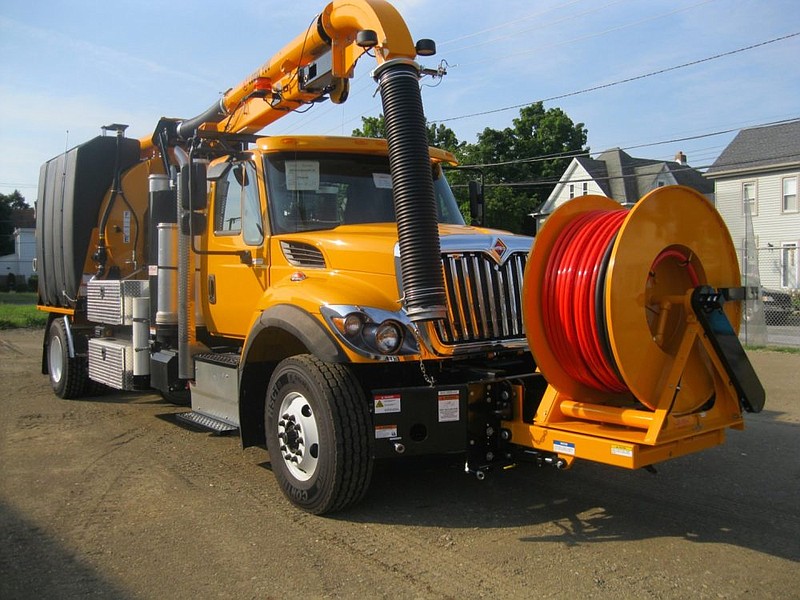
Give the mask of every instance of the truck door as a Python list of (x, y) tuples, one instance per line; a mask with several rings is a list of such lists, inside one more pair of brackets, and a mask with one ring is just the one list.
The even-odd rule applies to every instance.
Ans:
[(207, 268), (201, 271), (205, 279), (201, 284), (207, 309), (206, 323), (211, 333), (242, 338), (246, 337), (257, 304), (268, 284), (268, 246), (265, 242), (263, 181), (259, 176), (255, 163), (251, 160), (232, 161), (224, 173), (217, 179), (214, 187), (209, 219), (208, 249), (210, 253), (204, 256)]

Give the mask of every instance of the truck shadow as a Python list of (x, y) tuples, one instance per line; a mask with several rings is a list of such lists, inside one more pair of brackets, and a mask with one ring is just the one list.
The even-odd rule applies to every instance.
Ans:
[(0, 547), (0, 598), (59, 598), (64, 599), (93, 597), (126, 599), (134, 596), (108, 580), (94, 568), (83, 561), (79, 555), (64, 546), (50, 534), (21, 515), (14, 509), (0, 500), (0, 529), (3, 533), (3, 542)]
[[(510, 469), (490, 472), (483, 482), (464, 472), (463, 459), (452, 457), (419, 458), (377, 464), (369, 491), (362, 503), (328, 518), (357, 523), (378, 523), (460, 529), (474, 528), (502, 530), (521, 528), (520, 541), (571, 546), (672, 537), (702, 544), (730, 544), (785, 559), (800, 561), (800, 523), (796, 507), (800, 492), (800, 474), (796, 457), (800, 454), (800, 434), (791, 414), (767, 410), (747, 418), (747, 432), (730, 431), (725, 445), (694, 455), (679, 458), (657, 466), (658, 474), (626, 470), (580, 461), (569, 472), (525, 463)], [(120, 392), (86, 400), (113, 403), (139, 403), (173, 407), (158, 395)], [(156, 417), (174, 423), (174, 412), (170, 411)], [(260, 465), (269, 470), (269, 462)]]
[(377, 467), (368, 496), (363, 503), (336, 518), (357, 522), (374, 522), (431, 527), (497, 529), (536, 527), (536, 533), (519, 537), (522, 541), (569, 546), (660, 538), (682, 538), (696, 543), (733, 545), (800, 562), (800, 522), (795, 511), (800, 489), (796, 459), (800, 446), (796, 425), (783, 425), (776, 434), (774, 425), (770, 425), (770, 444), (764, 444), (766, 432), (755, 432), (765, 424), (753, 421), (746, 436), (732, 432), (724, 446), (659, 465), (657, 475), (642, 470), (630, 471), (580, 461), (571, 471), (562, 472), (526, 464), (502, 472), (490, 473), (483, 482), (463, 473), (463, 463), (437, 461), (428, 464), (386, 465)]

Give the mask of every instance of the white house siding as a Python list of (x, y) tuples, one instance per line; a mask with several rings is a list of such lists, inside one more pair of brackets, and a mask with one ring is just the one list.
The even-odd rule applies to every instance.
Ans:
[(14, 230), (15, 242), (15, 253), (0, 257), (0, 277), (4, 278), (11, 274), (18, 278), (22, 277), (27, 280), (33, 273), (33, 262), (35, 255), (35, 230), (24, 228)]
[(24, 271), (27, 277), (32, 273), (32, 267), (33, 261), (36, 255), (35, 229), (18, 229), (15, 246), (16, 252), (20, 259), (22, 268), (28, 269), (31, 272)]
[(583, 184), (587, 183), (587, 195), (606, 195), (597, 183), (593, 180), (591, 175), (574, 159), (565, 172), (555, 190), (555, 194), (550, 196), (547, 203), (542, 207), (542, 211), (550, 213), (570, 199), (570, 185), (574, 185), (574, 198), (583, 195)]
[[(782, 247), (786, 244), (797, 244), (800, 248), (800, 212), (785, 213), (782, 211), (783, 193), (782, 183), (784, 178), (800, 175), (797, 169), (750, 176), (738, 175), (734, 178), (721, 178), (716, 180), (716, 205), (729, 229), (741, 261), (741, 251), (745, 244), (746, 229), (742, 205), (743, 183), (754, 182), (756, 186), (757, 213), (752, 218), (754, 232), (758, 249), (760, 277), (763, 286), (775, 288), (782, 287), (781, 274)], [(795, 259), (793, 278), (786, 287), (798, 287), (797, 259)]]
[(670, 171), (664, 166), (653, 184), (652, 189), (665, 186), (672, 185), (676, 185), (677, 181)]

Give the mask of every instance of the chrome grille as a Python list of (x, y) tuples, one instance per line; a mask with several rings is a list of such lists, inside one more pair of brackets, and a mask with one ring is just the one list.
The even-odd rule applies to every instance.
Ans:
[(500, 266), (489, 253), (482, 251), (446, 254), (442, 257), (448, 304), (448, 319), (436, 322), (436, 330), (441, 342), (445, 345), (525, 338), (522, 322), (521, 293), (527, 253), (517, 252), (512, 254)]

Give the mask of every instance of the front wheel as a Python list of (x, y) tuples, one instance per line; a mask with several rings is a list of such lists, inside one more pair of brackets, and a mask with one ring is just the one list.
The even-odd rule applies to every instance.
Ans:
[(366, 492), (371, 478), (372, 468), (371, 434), (369, 408), (361, 387), (348, 368), (339, 364), (326, 363), (309, 354), (287, 358), (279, 364), (271, 377), (267, 393), (265, 412), (266, 441), (273, 470), (284, 494), (293, 504), (313, 514), (321, 514), (342, 509), (359, 501)]

